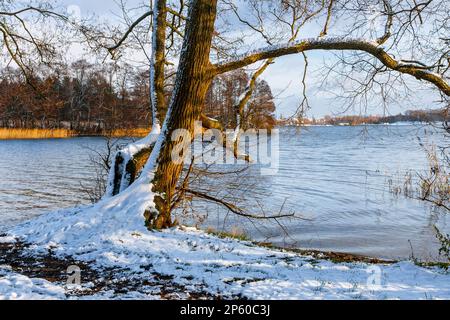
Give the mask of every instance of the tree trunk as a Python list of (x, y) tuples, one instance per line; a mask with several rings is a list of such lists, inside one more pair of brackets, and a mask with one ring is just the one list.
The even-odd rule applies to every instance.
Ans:
[(159, 127), (163, 123), (166, 116), (167, 109), (166, 105), (164, 89), (165, 81), (165, 65), (166, 37), (167, 15), (166, 0), (155, 0), (153, 18), (153, 26), (154, 30), (152, 38), (152, 55), (151, 78), (151, 89), (153, 121), (152, 125)]
[[(157, 212), (146, 212), (147, 227), (160, 229), (172, 226), (171, 211), (173, 195), (182, 170), (184, 165), (172, 161), (172, 155), (176, 142), (171, 141), (172, 133), (178, 129), (184, 129), (193, 134), (195, 121), (200, 118), (208, 89), (212, 80), (210, 69), (210, 52), (216, 16), (217, 0), (193, 0), (190, 5), (189, 19), (186, 30), (175, 87), (163, 131), (164, 138), (157, 161), (157, 165), (153, 183), (154, 200)], [(186, 155), (182, 154), (183, 160)]]
[(147, 161), (153, 149), (154, 141), (153, 137), (159, 134), (161, 125), (166, 115), (166, 105), (164, 89), (165, 79), (165, 43), (166, 39), (167, 15), (167, 0), (155, 0), (153, 7), (153, 23), (152, 46), (152, 56), (150, 78), (150, 84), (152, 115), (152, 132), (148, 135), (146, 139), (148, 143), (140, 143), (132, 148), (128, 147), (118, 152), (115, 158), (112, 173), (108, 179), (107, 196), (114, 196), (120, 193), (130, 186), (137, 178), (141, 170)]

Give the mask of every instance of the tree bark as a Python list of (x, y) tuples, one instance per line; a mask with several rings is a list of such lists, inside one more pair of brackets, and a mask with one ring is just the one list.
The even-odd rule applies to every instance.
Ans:
[(151, 89), (153, 122), (153, 126), (159, 127), (163, 123), (166, 116), (167, 110), (164, 91), (165, 77), (165, 63), (166, 58), (165, 53), (166, 49), (165, 45), (166, 39), (167, 15), (166, 0), (155, 0), (153, 15), (153, 21), (152, 52), (151, 83)]
[[(152, 131), (147, 138), (151, 142), (150, 136), (158, 134), (161, 126), (166, 116), (167, 105), (166, 107), (164, 86), (165, 82), (165, 53), (166, 49), (165, 44), (166, 39), (167, 15), (166, 0), (155, 0), (152, 11), (143, 15), (137, 21), (141, 21), (151, 14), (153, 14), (152, 52), (150, 78), (151, 105), (152, 111)], [(107, 196), (115, 196), (131, 185), (137, 178), (149, 157), (153, 149), (153, 144), (143, 145), (135, 150), (134, 153), (124, 155), (124, 150), (119, 151), (114, 159), (113, 174), (108, 183), (113, 185), (109, 188)], [(116, 46), (109, 48), (110, 52), (116, 50), (126, 38), (131, 31), (137, 24), (136, 22)]]
[[(163, 131), (164, 138), (157, 161), (157, 165), (153, 183), (154, 200), (157, 212), (149, 212), (145, 214), (147, 226), (154, 229), (162, 229), (172, 226), (171, 212), (173, 196), (184, 164), (172, 161), (172, 153), (177, 142), (171, 141), (172, 134), (178, 129), (184, 129), (193, 134), (195, 121), (200, 118), (208, 89), (212, 80), (212, 76), (210, 72), (210, 56), (211, 44), (214, 31), (217, 8), (217, 0), (193, 0), (190, 4), (189, 20), (186, 27), (186, 31), (174, 90)], [(182, 158), (187, 155), (183, 153)]]

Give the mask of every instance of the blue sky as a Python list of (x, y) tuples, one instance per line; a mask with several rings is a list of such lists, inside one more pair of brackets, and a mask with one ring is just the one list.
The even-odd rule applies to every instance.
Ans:
[[(291, 116), (297, 108), (302, 98), (302, 91), (301, 80), (304, 68), (303, 58), (299, 55), (277, 59), (276, 63), (269, 68), (262, 77), (269, 83), (276, 97), (277, 111), (278, 116)], [(328, 114), (338, 114), (342, 112), (344, 107), (337, 102), (331, 94), (318, 90), (318, 84), (322, 76), (318, 70), (324, 60), (328, 60), (332, 59), (332, 54), (323, 52), (308, 53), (310, 65), (310, 74), (308, 78), (308, 83), (309, 89), (308, 94), (310, 102), (312, 108), (307, 115), (317, 117), (321, 117)], [(58, 3), (71, 10), (80, 10), (81, 15), (88, 15), (93, 14), (114, 19), (115, 13), (119, 13), (120, 11), (115, 1), (111, 0), (103, 0), (99, 1), (91, 0), (59, 0)], [(431, 90), (424, 90), (417, 86), (417, 93), (408, 103), (400, 101), (400, 103), (391, 104), (388, 110), (390, 114), (396, 114), (411, 108), (426, 108), (436, 106), (433, 102), (437, 100), (437, 96), (432, 93)], [(383, 107), (374, 104), (370, 109), (361, 113), (374, 114), (383, 114)], [(128, 0), (127, 2), (130, 6), (142, 4), (143, 0)], [(362, 110), (355, 109), (347, 111), (350, 114), (360, 114)], [(332, 91), (334, 88), (326, 88)]]

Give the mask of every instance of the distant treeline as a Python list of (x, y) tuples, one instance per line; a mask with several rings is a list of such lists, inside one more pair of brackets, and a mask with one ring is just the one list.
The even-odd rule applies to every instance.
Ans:
[(450, 121), (450, 114), (448, 109), (439, 109), (437, 110), (415, 110), (407, 111), (403, 114), (388, 116), (357, 116), (353, 115), (345, 116), (326, 116), (321, 119), (312, 119), (304, 118), (298, 119), (280, 120), (278, 124), (285, 125), (293, 125), (297, 124), (310, 125), (347, 125), (354, 126), (366, 124), (391, 124), (401, 122), (441, 122)]
[(48, 72), (44, 70), (35, 73), (33, 77), (25, 79), (22, 73), (16, 70), (8, 69), (1, 70), (0, 83), (0, 127), (8, 128), (45, 129), (67, 129), (82, 133), (96, 133), (105, 129), (149, 127), (149, 107), (147, 75), (134, 68), (120, 68), (114, 65), (95, 66), (82, 60), (68, 66), (60, 67), (56, 71)]
[[(151, 115), (148, 72), (128, 65), (120, 66), (113, 64), (94, 65), (82, 60), (67, 66), (62, 66), (51, 72), (43, 70), (36, 72), (34, 77), (26, 79), (21, 72), (7, 68), (0, 71), (0, 128), (45, 129), (66, 129), (82, 134), (95, 134), (110, 130), (134, 128), (147, 128), (151, 126)], [(208, 116), (216, 117), (225, 128), (236, 124), (235, 100), (244, 92), (249, 76), (242, 70), (218, 78), (211, 87), (205, 111)], [(266, 82), (260, 81), (248, 108), (246, 120), (250, 126), (273, 126), (275, 122), (273, 113), (275, 109), (270, 88)], [(171, 87), (169, 82), (167, 86), (167, 100), (170, 96)]]

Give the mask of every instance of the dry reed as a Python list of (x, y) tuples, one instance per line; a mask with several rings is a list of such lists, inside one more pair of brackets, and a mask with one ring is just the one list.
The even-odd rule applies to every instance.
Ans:
[(0, 128), (0, 140), (14, 140), (41, 139), (61, 139), (74, 137), (79, 136), (106, 136), (115, 138), (128, 137), (145, 137), (150, 132), (149, 128), (118, 129), (103, 132), (100, 134), (79, 134), (75, 131), (66, 129), (35, 129), (13, 128)]
[(63, 129), (27, 129), (11, 128), (13, 129), (7, 128), (0, 128), (0, 140), (28, 139), (53, 139), (68, 138), (73, 136), (75, 134), (71, 130)]

